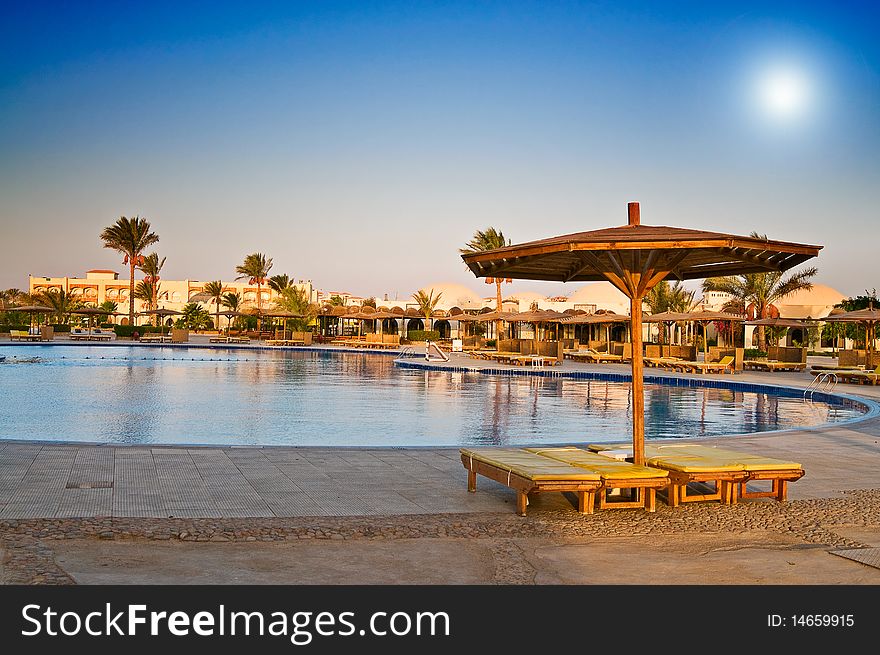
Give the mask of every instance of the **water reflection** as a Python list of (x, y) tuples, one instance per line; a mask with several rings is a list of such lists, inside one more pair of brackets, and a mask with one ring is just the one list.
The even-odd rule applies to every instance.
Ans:
[[(55, 346), (38, 351), (46, 359), (31, 366), (0, 366), (6, 403), (0, 403), (0, 436), (28, 439), (61, 439), (123, 443), (184, 443), (326, 445), (505, 445), (628, 440), (631, 433), (632, 397), (627, 383), (526, 376), (488, 376), (475, 373), (399, 369), (387, 355), (309, 351), (254, 352), (159, 348), (149, 350), (115, 347)], [(645, 390), (646, 438), (676, 438), (754, 432), (849, 419), (858, 413), (853, 409), (796, 398), (719, 389), (647, 385)], [(18, 356), (33, 356), (37, 348), (17, 347)]]

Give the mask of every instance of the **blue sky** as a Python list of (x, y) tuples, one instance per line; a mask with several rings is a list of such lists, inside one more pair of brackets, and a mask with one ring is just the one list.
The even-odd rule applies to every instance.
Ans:
[[(229, 279), (247, 252), (262, 251), (275, 259), (274, 272), (312, 280), (320, 288), (402, 298), (433, 281), (457, 282), (486, 291), (464, 267), (456, 251), (478, 229), (493, 225), (517, 242), (624, 223), (627, 201), (641, 201), (643, 223), (700, 228), (822, 244), (818, 280), (851, 295), (880, 286), (876, 233), (880, 162), (880, 54), (873, 32), (880, 12), (874, 3), (539, 2), (29, 3), (6, 4), (0, 30), (0, 219), (4, 229), (0, 287), (25, 287), (27, 275), (75, 275), (93, 267), (122, 269), (118, 255), (102, 248), (97, 234), (120, 215), (148, 217), (161, 238), (157, 250), (167, 258), (164, 278)], [(766, 88), (780, 71), (798, 82), (793, 106), (776, 107)], [(522, 282), (511, 288), (567, 294), (577, 286)]]

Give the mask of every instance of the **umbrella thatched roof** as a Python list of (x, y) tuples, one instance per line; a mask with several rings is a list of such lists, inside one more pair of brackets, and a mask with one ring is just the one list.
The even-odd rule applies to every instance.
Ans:
[(749, 321), (745, 321), (743, 325), (758, 326), (794, 328), (809, 327), (815, 327), (818, 325), (815, 321), (811, 321), (787, 318), (766, 318)]
[(586, 314), (574, 316), (561, 320), (560, 323), (565, 325), (614, 323), (621, 322), (629, 322), (631, 318), (627, 315), (623, 315), (614, 313), (604, 313), (602, 314)]
[(861, 322), (865, 323), (872, 322), (880, 322), (880, 309), (871, 308), (869, 308), (830, 315), (823, 320), (830, 322)]
[(808, 245), (683, 228), (634, 224), (571, 234), (529, 242), (488, 251), (462, 255), (463, 260), (475, 275), (564, 282), (609, 280), (607, 273), (613, 274), (635, 269), (665, 271), (663, 278), (684, 280), (746, 273), (788, 270), (817, 255), (822, 246)]

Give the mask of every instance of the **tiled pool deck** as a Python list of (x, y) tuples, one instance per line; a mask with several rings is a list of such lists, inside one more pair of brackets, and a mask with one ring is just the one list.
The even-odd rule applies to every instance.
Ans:
[[(507, 488), (481, 478), (477, 494), (467, 493), (465, 472), (455, 448), (185, 447), (151, 447), (8, 441), (0, 441), (0, 519), (114, 517), (175, 518), (221, 518), (375, 516), (512, 512), (512, 494)], [(880, 489), (880, 417), (820, 428), (712, 439), (705, 441), (801, 462), (808, 474), (788, 487), (790, 499), (834, 498), (853, 490)], [(699, 376), (701, 380), (732, 381), (754, 385), (778, 384), (804, 389), (813, 378), (809, 373), (744, 373), (733, 376)], [(565, 363), (552, 373), (600, 372), (626, 375), (628, 366)], [(841, 385), (835, 391), (880, 401), (880, 387)], [(571, 508), (560, 493), (537, 498), (535, 509)], [(455, 355), (447, 367), (495, 368), (499, 365)], [(673, 375), (647, 369), (647, 375)], [(56, 434), (64, 427), (46, 426)]]

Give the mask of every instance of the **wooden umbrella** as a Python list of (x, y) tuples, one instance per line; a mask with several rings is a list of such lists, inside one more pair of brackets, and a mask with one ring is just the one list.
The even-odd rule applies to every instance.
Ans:
[(824, 319), (827, 322), (854, 323), (864, 325), (866, 333), (865, 341), (866, 351), (866, 355), (865, 364), (866, 368), (871, 368), (873, 360), (874, 344), (876, 332), (876, 326), (880, 321), (880, 310), (874, 308), (872, 301), (867, 309), (856, 310), (834, 315), (830, 315)]
[[(673, 323), (687, 321), (690, 314), (683, 312), (660, 312), (662, 313), (652, 314), (644, 317), (643, 321), (647, 323), (661, 323), (664, 327), (664, 331), (668, 331)], [(667, 341), (667, 345), (671, 346), (671, 333)], [(671, 349), (666, 352), (671, 352)]]
[(707, 362), (708, 350), (707, 327), (709, 323), (718, 321), (729, 322), (732, 324), (736, 322), (745, 322), (745, 317), (739, 315), (724, 312), (704, 311), (695, 311), (683, 314), (684, 318), (682, 320), (700, 323), (703, 328), (704, 361), (705, 359)]
[(626, 315), (617, 314), (611, 311), (599, 314), (583, 314), (561, 319), (559, 324), (568, 325), (575, 325), (579, 324), (594, 325), (605, 324), (606, 346), (606, 350), (610, 355), (610, 326), (615, 323), (629, 323), (630, 317)]
[(641, 225), (639, 204), (631, 201), (628, 205), (628, 225), (566, 235), (480, 252), (463, 254), (462, 259), (475, 276), (568, 282), (607, 280), (630, 298), (630, 317), (632, 346), (633, 458), (636, 464), (644, 464), (644, 402), (642, 336), (642, 303), (645, 296), (657, 283), (668, 278), (683, 280), (758, 272), (785, 271), (817, 255), (822, 247), (675, 227)]

